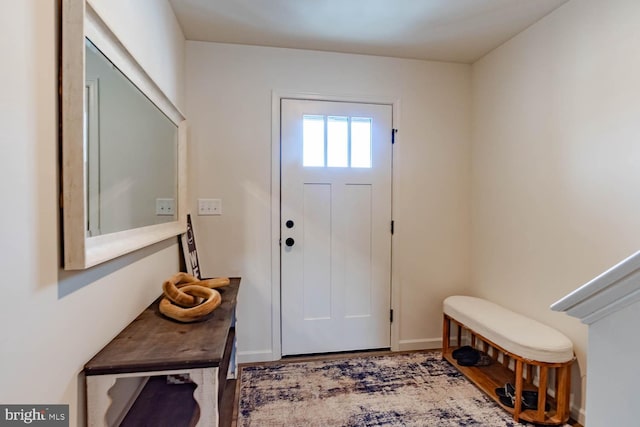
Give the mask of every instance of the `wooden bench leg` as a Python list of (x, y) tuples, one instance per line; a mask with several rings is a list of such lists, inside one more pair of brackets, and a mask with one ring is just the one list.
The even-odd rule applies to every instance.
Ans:
[(569, 364), (556, 369), (556, 400), (557, 404), (556, 413), (558, 418), (564, 422), (569, 418), (570, 391), (571, 381), (571, 364)]
[(538, 407), (536, 415), (536, 419), (541, 422), (545, 420), (545, 414), (546, 394), (548, 378), (548, 367), (544, 366), (540, 366), (539, 374), (538, 395), (538, 400), (537, 405)]
[(449, 351), (450, 343), (450, 319), (445, 314), (443, 317), (443, 330), (442, 341), (443, 355), (447, 353)]
[(521, 410), (523, 382), (523, 363), (520, 359), (515, 361), (516, 366), (515, 375), (515, 391), (514, 414), (513, 412), (514, 419), (517, 423), (519, 421), (519, 417)]

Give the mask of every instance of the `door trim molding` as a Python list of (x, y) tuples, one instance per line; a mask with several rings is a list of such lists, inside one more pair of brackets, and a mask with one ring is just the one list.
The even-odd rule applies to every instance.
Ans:
[[(282, 357), (281, 334), (281, 274), (280, 251), (280, 207), (281, 161), (280, 157), (281, 143), (281, 117), (280, 104), (282, 99), (296, 99), (320, 101), (363, 103), (392, 105), (392, 128), (400, 128), (400, 98), (381, 95), (343, 95), (300, 92), (284, 90), (272, 90), (271, 103), (271, 115), (272, 119), (271, 132), (272, 165), (271, 170), (271, 305), (272, 309), (271, 324), (272, 346), (272, 360), (278, 360)], [(394, 255), (397, 244), (397, 237), (392, 236), (391, 251), (391, 308), (397, 314), (391, 326), (391, 351), (399, 351), (400, 347), (399, 339), (400, 335), (400, 282), (395, 271)], [(399, 137), (397, 136), (392, 155), (392, 218), (396, 221), (395, 209), (398, 192), (395, 187), (398, 161), (397, 157), (399, 152), (398, 145)]]

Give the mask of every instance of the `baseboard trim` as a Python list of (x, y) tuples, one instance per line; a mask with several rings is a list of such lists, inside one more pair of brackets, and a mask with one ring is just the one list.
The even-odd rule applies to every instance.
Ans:
[(280, 357), (277, 357), (271, 349), (263, 349), (265, 350), (245, 351), (238, 351), (237, 356), (238, 363), (251, 363), (262, 362), (275, 361), (280, 359)]
[(398, 351), (409, 351), (418, 350), (437, 349), (442, 348), (442, 338), (432, 338), (430, 339), (420, 339), (404, 340), (400, 340), (398, 344)]
[(584, 409), (582, 408), (576, 408), (570, 411), (572, 416), (571, 417), (584, 427), (586, 424), (586, 413)]

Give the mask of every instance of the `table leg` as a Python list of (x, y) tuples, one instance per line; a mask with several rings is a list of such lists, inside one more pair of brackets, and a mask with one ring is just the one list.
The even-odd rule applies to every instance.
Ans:
[(86, 376), (87, 390), (87, 421), (88, 427), (107, 427), (106, 414), (112, 402), (111, 398), (108, 392), (114, 385), (116, 381), (116, 376), (109, 375)]
[(218, 421), (219, 417), (218, 408), (218, 367), (212, 368), (195, 369), (190, 371), (191, 379), (198, 386), (194, 391), (194, 398), (199, 406), (200, 414), (196, 427), (218, 427)]

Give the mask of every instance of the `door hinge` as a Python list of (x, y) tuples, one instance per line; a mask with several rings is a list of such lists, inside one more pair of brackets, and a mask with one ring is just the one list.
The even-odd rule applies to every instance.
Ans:
[(394, 314), (394, 310), (392, 309), (390, 309), (390, 322), (393, 323)]
[(398, 129), (392, 129), (391, 134), (391, 140), (392, 144), (395, 144), (395, 136), (398, 131)]
[(391, 224), (390, 230), (392, 235), (394, 234), (394, 227), (395, 229), (394, 225), (395, 223), (392, 219)]

